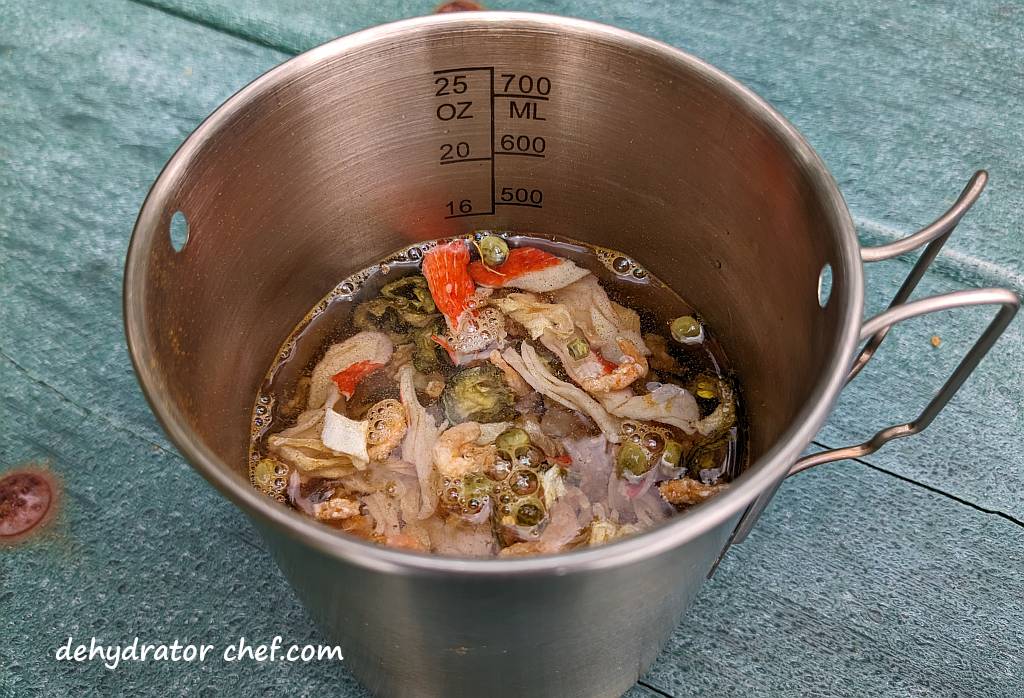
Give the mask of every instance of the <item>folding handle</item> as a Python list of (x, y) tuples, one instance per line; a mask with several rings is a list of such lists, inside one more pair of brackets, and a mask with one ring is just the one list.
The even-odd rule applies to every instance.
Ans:
[(820, 464), (872, 454), (889, 441), (918, 433), (927, 427), (962, 385), (1014, 317), (1020, 305), (1020, 299), (1008, 289), (993, 288), (959, 291), (907, 303), (914, 289), (962, 218), (977, 200), (987, 183), (988, 175), (984, 170), (975, 173), (951, 208), (932, 223), (912, 235), (889, 244), (862, 249), (862, 261), (867, 262), (881, 261), (907, 253), (923, 245), (927, 246), (885, 311), (863, 324), (860, 337), (865, 344), (853, 363), (847, 378), (848, 384), (872, 358), (892, 327), (904, 320), (942, 310), (983, 305), (998, 305), (1000, 309), (988, 326), (948, 379), (915, 420), (881, 429), (870, 439), (860, 444), (816, 453), (798, 460), (783, 478), (753, 501), (741, 518), (708, 576), (712, 575), (729, 547), (745, 539), (785, 478)]
[[(910, 236), (886, 245), (862, 249), (861, 256), (864, 262), (883, 261), (909, 252), (924, 244), (928, 245), (890, 303), (889, 309), (906, 302), (962, 218), (978, 199), (986, 186), (988, 179), (987, 171), (979, 170), (972, 177), (950, 209), (932, 223)], [(855, 377), (871, 359), (883, 341), (893, 324), (889, 324), (873, 334), (854, 362), (846, 383)]]
[(869, 455), (891, 440), (916, 434), (924, 430), (934, 419), (973, 371), (1010, 322), (1019, 308), (1020, 299), (1008, 289), (988, 288), (953, 292), (891, 307), (864, 324), (861, 333), (861, 341), (869, 340), (878, 335), (884, 336), (892, 326), (907, 319), (944, 310), (983, 305), (999, 305), (999, 311), (947, 380), (915, 420), (881, 429), (870, 439), (857, 445), (823, 451), (800, 459), (790, 469), (789, 476), (820, 464)]

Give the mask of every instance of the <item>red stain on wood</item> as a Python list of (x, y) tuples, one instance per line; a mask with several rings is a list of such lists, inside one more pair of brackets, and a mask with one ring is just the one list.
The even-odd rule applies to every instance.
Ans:
[(468, 0), (455, 0), (455, 1), (443, 3), (436, 8), (435, 13), (442, 13), (466, 11), (477, 11), (485, 9), (479, 3)]
[(57, 507), (59, 491), (57, 480), (49, 470), (33, 465), (28, 465), (0, 476), (0, 545), (19, 542), (43, 528), (52, 518)]

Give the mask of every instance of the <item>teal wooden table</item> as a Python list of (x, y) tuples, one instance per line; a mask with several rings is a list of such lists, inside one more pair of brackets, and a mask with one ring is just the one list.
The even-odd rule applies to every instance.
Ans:
[[(231, 642), (241, 636), (265, 643), (278, 634), (295, 643), (320, 641), (245, 518), (196, 475), (166, 440), (140, 395), (123, 345), (120, 306), (122, 264), (133, 220), (148, 187), (176, 146), (211, 110), (248, 81), (303, 49), (369, 25), (432, 11), (431, 2), (285, 0), (0, 0), (0, 473), (31, 461), (45, 462), (64, 489), (56, 519), (43, 535), (0, 551), (0, 696), (167, 695), (365, 695), (341, 664), (144, 663), (106, 670), (100, 662), (56, 662), (54, 652), (65, 640)], [(865, 695), (1024, 695), (1024, 392), (1022, 324), (1017, 321), (930, 430), (862, 460), (825, 466), (787, 482), (749, 540), (733, 549), (651, 671), (633, 689), (630, 696)], [(847, 198), (865, 244), (878, 244), (908, 233), (949, 205), (974, 168), (987, 167), (993, 180), (917, 293), (999, 284), (1024, 293), (1024, 169), (1024, 5), (970, 0), (947, 3), (717, 1), (502, 0), (489, 6), (576, 15), (625, 27), (684, 48), (737, 76), (786, 114), (824, 156)], [(915, 321), (896, 330), (869, 369), (850, 386), (816, 446), (840, 446), (917, 411), (987, 322), (984, 313), (958, 312)], [(910, 266), (904, 259), (870, 267), (868, 312), (880, 310)]]

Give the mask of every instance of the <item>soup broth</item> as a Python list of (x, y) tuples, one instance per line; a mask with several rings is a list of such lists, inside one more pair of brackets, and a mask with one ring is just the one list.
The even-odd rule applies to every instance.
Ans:
[(474, 234), (413, 245), (341, 281), (295, 328), (274, 360), (253, 406), (249, 468), (254, 487), (328, 526), (380, 544), (439, 554), (477, 557), (546, 554), (606, 543), (650, 528), (720, 492), (744, 468), (745, 438), (737, 380), (730, 372), (726, 354), (695, 309), (626, 254), (562, 238), (485, 230)]

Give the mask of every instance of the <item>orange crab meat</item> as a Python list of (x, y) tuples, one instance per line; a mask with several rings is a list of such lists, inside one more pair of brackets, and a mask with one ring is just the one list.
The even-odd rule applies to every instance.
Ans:
[(520, 247), (510, 250), (507, 259), (500, 266), (500, 270), (493, 269), (486, 266), (480, 261), (474, 261), (469, 266), (469, 274), (476, 283), (483, 286), (500, 287), (511, 284), (514, 279), (528, 273), (543, 270), (561, 264), (566, 261), (555, 255), (534, 247)]
[(369, 374), (383, 367), (383, 363), (366, 360), (352, 363), (351, 365), (332, 376), (331, 379), (337, 386), (340, 392), (347, 399), (352, 397), (359, 382)]
[(458, 327), (458, 319), (469, 308), (469, 300), (475, 290), (475, 286), (468, 270), (470, 256), (468, 247), (464, 241), (458, 240), (432, 248), (424, 254), (422, 270), (435, 304), (445, 317), (449, 327), (454, 330)]

